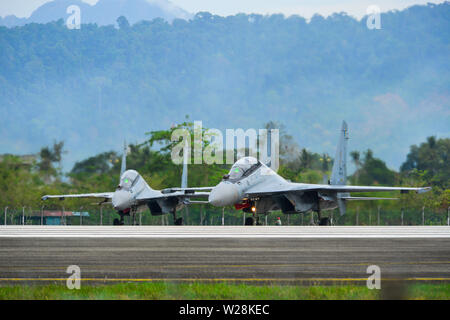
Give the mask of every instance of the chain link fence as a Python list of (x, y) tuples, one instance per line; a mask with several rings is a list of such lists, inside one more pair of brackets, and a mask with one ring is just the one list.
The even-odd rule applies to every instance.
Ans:
[[(324, 211), (321, 215), (329, 218), (331, 225), (387, 226), (430, 225), (450, 225), (450, 208), (430, 209), (426, 207), (418, 208), (403, 208), (399, 210), (385, 210), (380, 206), (373, 209), (363, 209), (355, 208), (347, 209), (346, 214), (341, 216), (338, 210)], [(92, 208), (73, 208), (69, 210), (63, 207), (59, 208), (33, 208), (25, 206), (23, 207), (4, 207), (0, 220), (2, 225), (113, 225), (114, 219), (120, 218), (117, 212), (105, 206)], [(202, 208), (195, 210), (190, 209), (190, 212), (184, 209), (177, 213), (178, 217), (183, 217), (184, 225), (244, 225), (246, 217), (251, 217), (252, 213), (246, 213), (229, 208), (217, 210), (217, 209)], [(312, 212), (301, 214), (284, 214), (280, 211), (259, 216), (258, 225), (277, 225), (278, 220), (283, 225), (318, 225), (318, 213)], [(173, 215), (152, 216), (148, 210), (136, 213), (135, 221), (137, 225), (173, 225)], [(124, 216), (124, 225), (133, 225), (133, 219), (129, 216)]]

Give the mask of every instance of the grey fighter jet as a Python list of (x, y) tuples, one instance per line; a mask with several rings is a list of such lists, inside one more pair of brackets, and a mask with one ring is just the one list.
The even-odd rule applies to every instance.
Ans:
[(309, 184), (288, 182), (263, 163), (252, 157), (245, 157), (238, 160), (232, 167), (229, 174), (225, 175), (220, 183), (211, 190), (208, 201), (213, 205), (221, 207), (234, 205), (236, 209), (251, 213), (251, 217), (247, 218), (246, 224), (251, 225), (258, 223), (258, 214), (265, 214), (270, 211), (281, 210), (284, 214), (305, 213), (311, 211), (317, 212), (319, 217), (319, 225), (326, 225), (330, 223), (329, 218), (321, 218), (321, 211), (339, 208), (341, 215), (345, 214), (347, 201), (356, 200), (369, 200), (392, 199), (396, 198), (358, 197), (352, 197), (349, 192), (399, 191), (403, 193), (414, 191), (420, 193), (428, 191), (430, 187), (420, 188), (394, 187), (360, 186), (352, 186), (346, 185), (346, 162), (348, 131), (347, 125), (344, 120), (342, 127), (336, 155), (333, 166), (331, 178), (327, 184)]
[[(181, 225), (183, 222), (182, 218), (177, 218), (176, 212), (191, 203), (208, 203), (204, 201), (189, 200), (192, 198), (208, 198), (209, 192), (201, 192), (202, 188), (197, 188), (194, 190), (187, 188), (187, 168), (186, 161), (184, 162), (181, 187), (174, 190), (170, 189), (158, 190), (153, 190), (136, 170), (126, 170), (126, 143), (122, 157), (121, 172), (119, 184), (114, 192), (56, 195), (44, 195), (41, 200), (46, 200), (55, 198), (62, 200), (66, 198), (95, 198), (104, 200), (98, 204), (106, 203), (110, 203), (120, 216), (120, 220), (115, 218), (114, 225), (122, 225), (124, 221), (124, 216), (132, 216), (133, 220), (133, 224), (135, 224), (135, 214), (149, 208), (152, 215), (161, 215), (169, 213), (173, 214), (174, 224)], [(208, 188), (203, 189), (208, 191)]]

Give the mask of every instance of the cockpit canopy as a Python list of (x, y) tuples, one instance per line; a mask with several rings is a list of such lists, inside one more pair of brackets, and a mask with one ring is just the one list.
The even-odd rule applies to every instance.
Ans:
[(120, 181), (119, 187), (124, 189), (127, 190), (131, 189), (131, 188), (135, 183), (139, 177), (139, 175), (137, 171), (133, 170), (126, 170), (122, 175)]
[(232, 167), (229, 173), (229, 177), (227, 177), (231, 180), (238, 180), (248, 175), (252, 172), (257, 168), (261, 166), (261, 164), (256, 158), (252, 157), (242, 157), (244, 158), (239, 159)]

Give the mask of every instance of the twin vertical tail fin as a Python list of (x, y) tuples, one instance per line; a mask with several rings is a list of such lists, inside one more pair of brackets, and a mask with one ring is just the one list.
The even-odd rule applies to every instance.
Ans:
[(127, 145), (125, 139), (124, 142), (124, 146), (122, 158), (121, 167), (120, 175), (119, 180), (119, 184), (120, 182), (120, 180), (123, 174), (126, 170), (126, 165), (127, 149)]
[[(347, 142), (349, 138), (348, 133), (348, 128), (347, 123), (343, 120), (340, 135), (331, 175), (330, 182), (331, 185), (346, 185), (347, 179), (347, 169), (346, 165), (347, 153)], [(341, 198), (349, 195), (346, 193), (337, 193), (337, 199), (339, 210), (341, 215), (344, 215), (346, 211), (346, 207), (345, 200)]]
[(340, 136), (338, 143), (336, 154), (334, 161), (330, 182), (331, 185), (346, 185), (347, 171), (346, 165), (347, 151), (348, 131), (347, 122), (343, 121)]

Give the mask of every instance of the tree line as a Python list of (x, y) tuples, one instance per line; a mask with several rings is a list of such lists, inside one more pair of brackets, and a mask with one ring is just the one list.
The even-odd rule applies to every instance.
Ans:
[[(23, 206), (38, 208), (45, 204), (47, 208), (60, 210), (60, 201), (41, 202), (40, 197), (45, 194), (58, 194), (113, 191), (118, 184), (121, 164), (121, 154), (115, 151), (102, 152), (77, 162), (69, 172), (63, 173), (61, 169), (61, 161), (65, 154), (64, 141), (55, 141), (53, 145), (42, 147), (38, 159), (31, 164), (24, 164), (17, 155), (4, 155), (0, 164), (0, 207), (19, 208)], [(450, 169), (448, 157), (450, 150), (450, 138), (437, 138), (432, 136), (418, 145), (412, 145), (404, 162), (398, 172), (389, 169), (383, 160), (375, 156), (372, 150), (350, 152), (350, 160), (354, 163), (356, 170), (348, 178), (349, 184), (358, 185), (417, 186), (432, 186), (432, 191), (424, 194), (418, 195), (414, 193), (401, 195), (401, 201), (368, 201), (350, 205), (347, 217), (341, 218), (342, 222), (354, 223), (357, 208), (362, 212), (373, 212), (374, 216), (379, 205), (399, 219), (398, 213), (403, 207), (418, 213), (424, 205), (430, 210), (444, 214), (450, 204)], [(174, 143), (171, 139), (173, 131), (179, 128), (187, 128), (193, 134), (193, 123), (186, 121), (169, 129), (148, 132), (143, 142), (139, 144), (129, 144), (129, 152), (127, 156), (127, 167), (138, 171), (152, 188), (159, 189), (180, 186), (182, 166), (172, 163), (170, 151)], [(300, 147), (285, 130), (282, 124), (275, 122), (269, 122), (263, 126), (269, 128), (278, 128), (280, 132), (280, 165), (278, 173), (285, 178), (294, 182), (321, 183), (330, 176), (333, 163), (332, 157), (325, 153), (319, 154)], [(214, 186), (230, 168), (228, 164), (190, 164), (188, 168), (188, 178), (189, 186)], [(208, 220), (210, 215), (220, 215), (221, 209), (208, 206), (202, 208), (192, 205), (189, 210), (192, 221)], [(80, 206), (97, 210), (92, 200), (66, 199), (64, 203), (66, 209), (71, 208), (76, 211)], [(241, 222), (241, 214), (227, 207), (226, 212), (227, 218), (236, 223)], [(293, 223), (305, 217), (291, 217)], [(393, 194), (385, 193), (388, 197)]]

